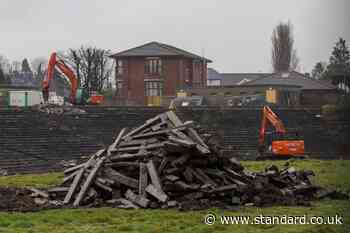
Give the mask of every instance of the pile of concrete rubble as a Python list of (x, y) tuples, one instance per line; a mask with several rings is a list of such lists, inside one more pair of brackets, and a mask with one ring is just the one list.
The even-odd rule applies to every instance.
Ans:
[(121, 208), (162, 208), (199, 209), (215, 207), (226, 208), (242, 205), (248, 205), (263, 206), (275, 204), (286, 205), (308, 205), (309, 201), (335, 194), (312, 183), (313, 171), (297, 170), (286, 165), (282, 170), (273, 165), (267, 167), (261, 172), (254, 172), (250, 171), (240, 164), (234, 157), (228, 158), (221, 155), (217, 145), (208, 142), (208, 137), (199, 134), (192, 121), (182, 122), (173, 112), (169, 111), (148, 120), (142, 125), (128, 132), (126, 129), (121, 130), (111, 145), (98, 151), (81, 164), (70, 167), (64, 171), (65, 176), (60, 186), (46, 190), (32, 189), (32, 196), (36, 198), (37, 203), (45, 203), (49, 201), (69, 206), (89, 206), (110, 205)]

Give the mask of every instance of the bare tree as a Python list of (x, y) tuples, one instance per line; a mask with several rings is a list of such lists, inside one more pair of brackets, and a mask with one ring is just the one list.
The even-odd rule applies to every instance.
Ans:
[(2, 68), (2, 64), (0, 62), (0, 85), (5, 84), (7, 83), (5, 74), (4, 73)]
[(295, 48), (292, 53), (290, 68), (289, 70), (292, 71), (299, 71), (300, 73), (300, 60), (297, 54), (297, 50)]
[(79, 49), (70, 49), (66, 56), (67, 60), (74, 70), (75, 70), (80, 86), (90, 93), (92, 91), (96, 91), (101, 92), (105, 85), (108, 81), (112, 71), (112, 63), (108, 57), (110, 53), (109, 50), (107, 50), (89, 46), (88, 48), (83, 46)]
[(21, 71), (25, 73), (32, 73), (32, 70), (30, 66), (29, 62), (27, 58), (25, 58), (22, 60), (21, 67)]
[(40, 73), (45, 71), (47, 67), (48, 59), (49, 58), (41, 57), (37, 57), (31, 60), (31, 66), (33, 70), (34, 73), (38, 73), (40, 70)]
[(10, 73), (19, 73), (21, 70), (21, 64), (23, 64), (19, 61), (12, 61), (11, 65), (10, 66)]
[(37, 57), (31, 60), (31, 64), (33, 71), (34, 77), (39, 86), (40, 84), (44, 78), (46, 70), (47, 70), (48, 59), (44, 57)]
[(79, 53), (79, 50), (73, 49), (69, 49), (67, 57), (69, 62), (76, 72), (77, 77), (78, 81), (78, 85), (81, 86), (81, 67), (82, 59)]
[(286, 72), (291, 70), (295, 70), (298, 66), (299, 62), (299, 57), (298, 59), (296, 51), (293, 47), (294, 45), (293, 27), (290, 22), (286, 23), (280, 22), (273, 31), (271, 39), (272, 43), (272, 64), (274, 72)]
[(8, 59), (3, 55), (0, 54), (0, 65), (2, 68), (2, 70), (4, 73), (8, 73), (10, 69), (10, 63), (9, 59)]

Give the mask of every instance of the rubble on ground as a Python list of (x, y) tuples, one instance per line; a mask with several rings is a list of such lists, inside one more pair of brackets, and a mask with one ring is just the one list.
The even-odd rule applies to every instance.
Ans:
[(43, 203), (37, 204), (34, 199), (31, 195), (32, 191), (28, 189), (22, 188), (16, 188), (0, 187), (0, 211), (21, 211), (19, 212), (34, 211), (38, 210), (48, 207)]
[(41, 104), (36, 107), (38, 111), (46, 114), (53, 115), (77, 115), (86, 114), (86, 111), (75, 106), (65, 105), (47, 104)]
[(169, 111), (148, 120), (142, 125), (128, 132), (124, 129), (120, 131), (112, 144), (107, 148), (102, 149), (93, 154), (83, 163), (72, 166), (64, 171), (65, 176), (60, 186), (46, 190), (32, 190), (32, 194), (36, 199), (37, 204), (55, 201), (56, 205), (74, 206), (90, 206), (109, 205), (121, 208), (176, 208), (190, 210), (216, 207), (221, 208), (231, 208), (242, 205), (252, 206), (283, 205), (307, 205), (314, 199), (329, 196), (332, 192), (323, 189), (313, 183), (312, 178), (315, 174), (308, 170), (297, 170), (293, 167), (286, 166), (281, 169), (274, 165), (268, 166), (263, 172), (253, 172), (248, 170), (233, 157), (229, 158), (221, 156), (219, 146), (208, 141), (208, 135), (200, 135), (194, 126), (192, 121), (182, 122), (173, 112)]
[(6, 169), (0, 168), (0, 176), (7, 176), (8, 175), (8, 171)]

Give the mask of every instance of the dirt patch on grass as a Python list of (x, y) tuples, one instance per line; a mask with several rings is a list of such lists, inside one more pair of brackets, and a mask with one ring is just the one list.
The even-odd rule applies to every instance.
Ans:
[(31, 196), (30, 198), (31, 191), (27, 189), (22, 188), (18, 188), (0, 187), (0, 211), (19, 211), (23, 212), (32, 211), (36, 211), (45, 208), (44, 206), (40, 206), (35, 203), (33, 198)]

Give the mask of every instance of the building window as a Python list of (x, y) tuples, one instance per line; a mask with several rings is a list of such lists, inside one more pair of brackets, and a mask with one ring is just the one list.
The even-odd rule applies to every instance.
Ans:
[(117, 75), (122, 75), (124, 71), (123, 69), (124, 69), (123, 65), (123, 61), (121, 60), (116, 60), (116, 71)]
[(160, 58), (147, 58), (145, 61), (145, 74), (156, 75), (160, 75), (162, 72), (162, 62)]
[(148, 96), (162, 96), (163, 94), (163, 82), (161, 81), (146, 81), (145, 84), (145, 95)]

